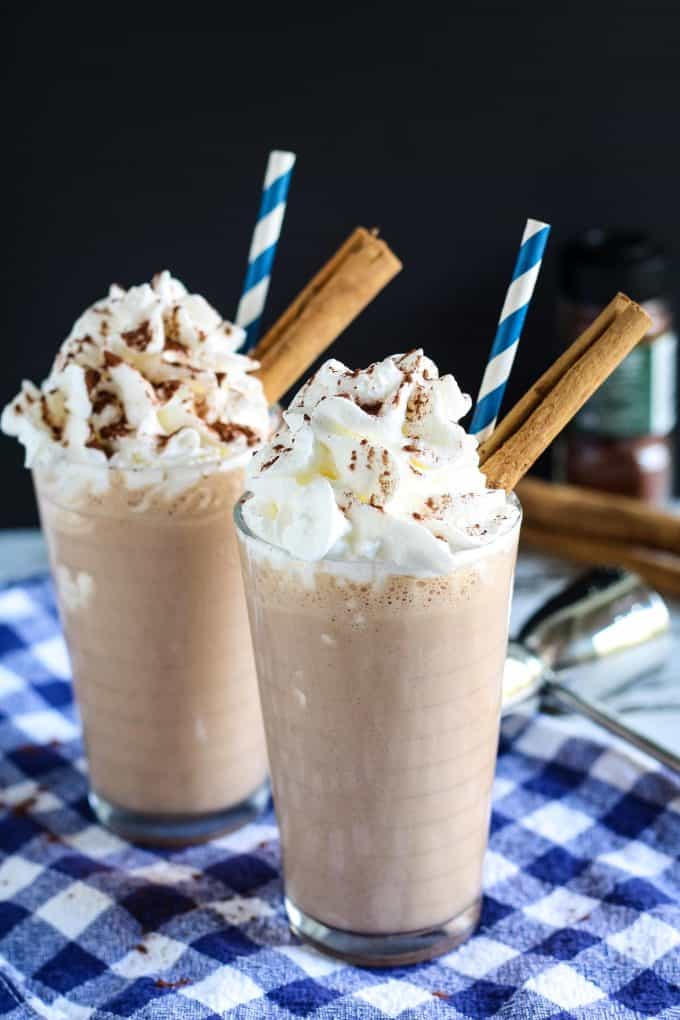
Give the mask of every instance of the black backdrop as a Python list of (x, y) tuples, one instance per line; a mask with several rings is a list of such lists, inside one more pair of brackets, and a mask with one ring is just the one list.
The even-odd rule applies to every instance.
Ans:
[[(421, 344), (473, 394), (477, 387), (525, 218), (530, 215), (553, 222), (553, 235), (507, 398), (518, 395), (553, 352), (556, 251), (567, 234), (591, 224), (641, 225), (672, 244), (680, 229), (680, 145), (678, 137), (680, 10), (674, 0), (575, 4), (469, 2), (465, 10), (431, 3), (298, 4), (237, 3), (168, 5), (141, 1), (136, 5), (30, 3), (15, 4), (7, 34), (5, 145), (5, 259), (0, 400), (4, 405), (24, 376), (42, 380), (55, 350), (81, 309), (106, 291), (109, 282), (139, 283), (166, 266), (230, 317), (235, 313), (268, 148), (291, 148), (299, 155), (266, 318), (278, 313), (355, 224), (378, 225), (407, 267), (337, 344), (334, 354), (355, 366), (397, 350)], [(2, 437), (0, 525), (30, 524), (35, 520), (30, 485), (17, 444)]]

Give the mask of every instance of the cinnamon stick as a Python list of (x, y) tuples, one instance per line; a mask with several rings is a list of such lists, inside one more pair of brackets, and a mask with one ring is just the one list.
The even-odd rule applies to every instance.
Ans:
[(261, 363), (255, 374), (259, 376), (269, 402), (273, 404), (292, 386), (316, 359), (402, 268), (401, 263), (377, 233), (358, 227), (335, 254), (314, 277), (255, 347), (252, 356)]
[(481, 462), (489, 458), (529, 416), (565, 373), (605, 331), (622, 311), (632, 303), (630, 298), (619, 292), (600, 313), (590, 326), (580, 335), (544, 373), (524, 396), (500, 422), (486, 441), (480, 445), (478, 451)]
[(523, 524), (521, 534), (521, 540), (539, 551), (577, 562), (593, 565), (621, 566), (636, 572), (655, 588), (674, 596), (680, 596), (680, 557), (667, 553), (626, 542), (572, 535), (557, 532), (552, 529)]
[(521, 481), (516, 490), (523, 507), (525, 525), (553, 530), (582, 537), (626, 542), (680, 554), (680, 516), (651, 506), (641, 500), (604, 493), (575, 486), (550, 483), (530, 477)]
[(652, 321), (642, 308), (623, 295), (618, 295), (597, 320), (541, 378), (500, 424), (498, 439), (480, 448), (480, 465), (491, 486), (511, 491), (541, 454), (596, 390), (647, 332)]

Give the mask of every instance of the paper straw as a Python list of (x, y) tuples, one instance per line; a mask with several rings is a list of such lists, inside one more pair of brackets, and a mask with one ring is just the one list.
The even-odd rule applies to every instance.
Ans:
[(528, 218), (524, 231), (511, 282), (507, 291), (499, 322), (482, 381), (470, 429), (471, 434), (475, 435), (479, 443), (485, 441), (494, 429), (506, 385), (516, 353), (528, 308), (539, 272), (550, 229), (549, 224)]
[(264, 308), (269, 287), (273, 262), (286, 208), (286, 199), (296, 156), (291, 152), (274, 150), (269, 154), (258, 217), (254, 230), (248, 258), (248, 266), (235, 323), (246, 330), (246, 339), (242, 347), (242, 351), (249, 351), (255, 344), (258, 337)]

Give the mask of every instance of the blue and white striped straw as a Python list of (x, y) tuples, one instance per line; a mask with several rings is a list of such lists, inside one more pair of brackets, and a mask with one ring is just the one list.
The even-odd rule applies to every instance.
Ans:
[(511, 282), (507, 291), (498, 326), (482, 381), (470, 429), (480, 444), (489, 437), (495, 426), (507, 381), (513, 364), (528, 308), (539, 272), (550, 229), (549, 224), (528, 218), (524, 231)]
[(262, 316), (270, 283), (271, 272), (285, 212), (287, 195), (296, 158), (294, 153), (275, 150), (270, 153), (266, 170), (260, 207), (248, 257), (248, 265), (242, 294), (236, 316), (236, 323), (247, 331), (242, 350), (246, 352), (255, 346), (259, 333)]

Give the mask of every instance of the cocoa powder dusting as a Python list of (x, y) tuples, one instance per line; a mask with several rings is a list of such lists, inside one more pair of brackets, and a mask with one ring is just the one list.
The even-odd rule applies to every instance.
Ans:
[[(170, 312), (170, 314), (164, 317), (165, 335), (166, 333), (165, 347), (172, 349), (171, 345), (177, 343), (180, 331), (178, 318), (180, 309), (178, 305), (174, 305)], [(183, 349), (180, 344), (178, 349)]]
[(357, 401), (357, 405), (366, 413), (373, 416), (377, 416), (380, 412), (383, 406), (383, 402), (379, 401), (367, 402), (361, 403)]
[(174, 351), (184, 353), (187, 351), (186, 347), (177, 340), (170, 338), (166, 337), (165, 344), (165, 350)]
[(104, 453), (108, 458), (111, 454), (110, 451), (96, 435), (92, 435), (85, 444), (87, 448), (94, 449)]
[(154, 384), (154, 391), (159, 398), (164, 401), (168, 401), (177, 391), (181, 385), (181, 381), (177, 380), (169, 380)]
[(85, 372), (85, 382), (88, 392), (91, 394), (98, 383), (101, 377), (100, 373), (95, 368), (88, 368)]
[(132, 430), (127, 422), (121, 421), (104, 427), (100, 431), (100, 435), (102, 439), (107, 440), (118, 438), (128, 435)]
[(122, 332), (121, 336), (128, 346), (139, 351), (145, 351), (153, 338), (151, 327), (149, 320), (145, 320), (135, 329), (126, 332)]
[(248, 446), (258, 445), (259, 437), (253, 429), (247, 426), (234, 423), (215, 422), (210, 426), (219, 436), (223, 442), (228, 443), (241, 436), (246, 438)]
[(42, 416), (45, 423), (52, 432), (52, 436), (55, 441), (60, 441), (63, 429), (52, 420), (49, 406), (47, 401), (46, 396), (42, 395), (40, 399)]
[(111, 404), (118, 404), (122, 412), (122, 407), (118, 398), (114, 393), (108, 390), (103, 390), (98, 393), (93, 402), (93, 414), (100, 414), (107, 405)]

